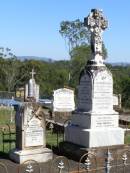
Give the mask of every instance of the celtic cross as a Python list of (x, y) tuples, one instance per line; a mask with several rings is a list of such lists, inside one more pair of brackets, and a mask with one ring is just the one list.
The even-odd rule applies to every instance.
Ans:
[(91, 34), (91, 48), (93, 56), (93, 61), (94, 61), (99, 64), (102, 64), (103, 63), (102, 50), (102, 43), (103, 45), (102, 38), (102, 32), (108, 27), (108, 23), (106, 19), (104, 18), (101, 10), (93, 9), (92, 9), (90, 14), (89, 15), (89, 16), (84, 19), (84, 25), (90, 30)]

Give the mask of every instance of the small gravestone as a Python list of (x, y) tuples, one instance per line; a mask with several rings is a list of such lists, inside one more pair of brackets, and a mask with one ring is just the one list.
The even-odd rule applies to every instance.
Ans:
[(40, 104), (36, 103), (36, 95), (29, 95), (27, 99), (29, 101), (27, 102), (23, 102), (17, 110), (16, 115), (16, 149), (15, 149), (10, 152), (10, 158), (15, 161), (19, 163), (22, 163), (28, 160), (34, 160), (38, 162), (45, 162), (51, 159), (52, 159), (52, 150), (46, 148), (46, 133), (45, 116), (44, 112)]
[(70, 118), (71, 117), (71, 113), (75, 108), (74, 94), (74, 90), (69, 88), (61, 88), (56, 90), (55, 89), (53, 96), (53, 113), (55, 120), (55, 121), (59, 121), (59, 120), (63, 122), (64, 121)]
[(113, 107), (116, 111), (117, 110), (121, 109), (121, 94), (113, 94)]
[(80, 75), (78, 91), (78, 102), (77, 109), (73, 114), (71, 123), (66, 127), (65, 132), (65, 140), (69, 142), (83, 146), (88, 148), (95, 147), (107, 146), (124, 144), (124, 130), (119, 127), (119, 116), (117, 112), (113, 108), (113, 80), (111, 72), (107, 68), (104, 63), (103, 57), (102, 44), (103, 44), (102, 39), (102, 35), (103, 31), (107, 28), (107, 21), (104, 17), (101, 11), (96, 9), (92, 9), (90, 15), (86, 18), (84, 23), (90, 31), (91, 35), (91, 42), (92, 58), (87, 64), (85, 68)]
[(54, 94), (53, 109), (54, 112), (70, 112), (74, 110), (75, 109), (74, 94), (74, 90), (66, 88), (61, 88), (56, 90), (55, 89)]

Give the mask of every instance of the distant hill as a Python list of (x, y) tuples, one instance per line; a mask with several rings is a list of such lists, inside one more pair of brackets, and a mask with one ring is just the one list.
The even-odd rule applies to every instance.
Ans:
[(27, 60), (35, 60), (49, 62), (53, 62), (55, 61), (50, 58), (43, 57), (31, 56), (17, 56), (17, 60), (18, 59), (22, 61)]
[[(17, 56), (18, 59), (22, 61), (27, 60), (37, 60), (39, 61), (50, 62), (50, 63), (56, 61), (58, 60), (54, 60), (50, 58), (45, 57), (31, 56)], [(115, 66), (125, 66), (123, 67), (127, 66), (130, 66), (130, 63), (128, 62), (108, 62), (105, 64), (110, 64), (114, 67)]]
[(113, 66), (125, 66), (123, 67), (128, 66), (130, 66), (130, 63), (128, 62), (124, 63), (126, 62), (116, 62), (112, 63), (110, 62), (107, 64), (111, 64)]

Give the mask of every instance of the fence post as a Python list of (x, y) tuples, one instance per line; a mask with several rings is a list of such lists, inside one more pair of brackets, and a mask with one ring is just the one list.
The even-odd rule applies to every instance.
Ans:
[(91, 162), (88, 156), (87, 159), (86, 158), (84, 165), (85, 163), (86, 169), (88, 172), (90, 170)]
[(30, 162), (27, 166), (26, 172), (29, 172), (30, 173), (34, 171), (33, 167)]
[(113, 159), (112, 154), (109, 150), (109, 147), (106, 154), (106, 173), (110, 173), (110, 170), (112, 166), (111, 167), (111, 162)]
[[(50, 123), (49, 128), (51, 131), (51, 136), (52, 138), (54, 126), (53, 123)], [(51, 144), (51, 150), (52, 148), (52, 142)]]
[(62, 173), (62, 169), (64, 169), (64, 162), (61, 160), (59, 163), (58, 167), (59, 169), (59, 173)]
[[(97, 169), (97, 159), (96, 155), (93, 151), (89, 151), (81, 157), (79, 161), (78, 168), (78, 173), (83, 172), (81, 171), (85, 172), (83, 171), (87, 172), (92, 172), (92, 169), (96, 169), (95, 170)], [(81, 168), (82, 170), (82, 171), (80, 170)]]
[(122, 157), (124, 167), (123, 168), (123, 172), (125, 173), (125, 170), (127, 163), (126, 164), (128, 157), (127, 159), (127, 154), (125, 152)]
[(38, 172), (36, 173), (41, 173), (41, 171), (40, 166), (38, 162), (34, 160), (26, 160), (26, 161), (19, 165), (18, 169), (18, 173), (24, 173), (22, 172), (27, 173), (31, 173), (36, 172), (35, 168), (37, 165)]
[(62, 156), (59, 156), (57, 157), (53, 160), (51, 164), (50, 171), (48, 172), (53, 173), (55, 172), (56, 173), (63, 173), (64, 172), (69, 173), (70, 166), (69, 161), (66, 157)]

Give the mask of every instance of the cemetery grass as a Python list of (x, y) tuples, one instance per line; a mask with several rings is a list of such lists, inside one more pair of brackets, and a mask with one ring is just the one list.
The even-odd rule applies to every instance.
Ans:
[[(4, 141), (3, 138), (3, 132), (1, 131), (0, 132), (0, 153), (4, 154), (2, 155), (7, 154), (9, 154), (9, 151), (14, 148), (15, 148), (15, 143), (16, 135), (14, 134), (11, 135), (11, 137), (9, 136), (8, 131), (5, 131), (4, 133), (8, 135), (5, 135), (4, 137)], [(46, 132), (47, 142), (46, 140), (47, 145), (49, 148), (58, 147), (58, 144), (63, 141), (63, 134), (59, 134), (58, 136), (58, 140), (57, 138), (57, 134), (55, 133), (53, 133), (49, 130), (47, 130)], [(14, 132), (13, 130), (12, 132)]]
[[(13, 111), (12, 113), (10, 109), (0, 108), (0, 152), (3, 152), (3, 141), (2, 137), (3, 138), (2, 134), (3, 128), (7, 129), (7, 134), (8, 132), (8, 128), (7, 124), (9, 124), (14, 130), (14, 122), (12, 123), (10, 122), (11, 118), (11, 113), (13, 116), (13, 120), (14, 118), (15, 112)], [(62, 133), (58, 134), (51, 131), (52, 130), (47, 130), (46, 133), (47, 138), (47, 142), (46, 142), (49, 147), (53, 147), (53, 146), (57, 147), (59, 143), (63, 141), (63, 135)], [(7, 153), (10, 151), (8, 150), (15, 148), (15, 144), (13, 141), (11, 144), (7, 142), (4, 145), (4, 152)], [(130, 144), (130, 133), (125, 135), (125, 144)], [(6, 135), (5, 137), (5, 141), (8, 141), (9, 139), (9, 135)], [(11, 140), (15, 140), (15, 135), (12, 135), (11, 138)]]
[(0, 108), (0, 125), (1, 125), (5, 124), (3, 125), (10, 123), (11, 119), (11, 114), (12, 116), (14, 121), (15, 111), (10, 110), (12, 109), (4, 108)]
[(125, 144), (130, 144), (130, 134), (129, 134), (125, 136)]

